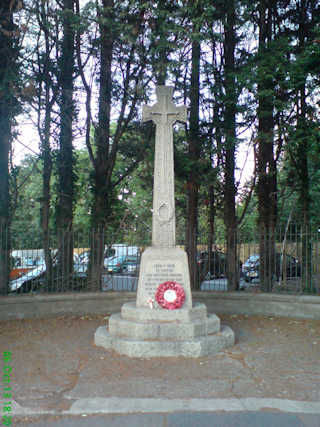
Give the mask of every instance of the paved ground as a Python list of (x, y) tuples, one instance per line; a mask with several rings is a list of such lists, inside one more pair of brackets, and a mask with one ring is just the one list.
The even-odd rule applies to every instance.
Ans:
[(114, 415), (70, 416), (53, 417), (47, 416), (21, 419), (14, 425), (29, 427), (319, 427), (319, 415), (282, 413), (275, 413), (264, 411), (257, 412), (234, 412), (230, 413), (222, 412), (175, 412), (163, 414), (153, 413), (122, 415)]
[(100, 316), (66, 316), (36, 320), (0, 321), (0, 346), (2, 360), (4, 351), (11, 352), (13, 399), (11, 403), (15, 424), (39, 426), (127, 426), (243, 426), (320, 426), (320, 321), (221, 315), (222, 322), (233, 328), (237, 337), (235, 346), (216, 355), (197, 359), (170, 358), (145, 360), (127, 358), (93, 345), (93, 335), (98, 326), (106, 324), (108, 317), (107, 313)]

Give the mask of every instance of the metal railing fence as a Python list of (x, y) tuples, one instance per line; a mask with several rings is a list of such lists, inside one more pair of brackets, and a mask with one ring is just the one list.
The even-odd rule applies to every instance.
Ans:
[[(103, 231), (96, 230), (90, 234), (69, 232), (68, 236), (61, 234), (53, 234), (44, 250), (38, 235), (28, 240), (19, 239), (19, 235), (12, 236), (6, 229), (0, 229), (0, 294), (7, 294), (61, 292), (110, 291), (136, 291), (137, 287), (141, 253), (151, 242), (128, 241), (124, 238), (120, 241), (112, 242)], [(261, 241), (258, 235), (238, 238), (237, 248), (238, 290), (257, 291), (319, 294), (320, 266), (320, 233), (301, 233), (297, 232), (289, 234), (278, 231), (275, 236), (273, 245), (261, 254)], [(199, 237), (198, 242), (197, 271), (197, 288), (204, 291), (229, 291), (227, 249), (224, 241), (216, 242), (209, 255), (207, 244)], [(184, 247), (183, 242), (179, 246)]]

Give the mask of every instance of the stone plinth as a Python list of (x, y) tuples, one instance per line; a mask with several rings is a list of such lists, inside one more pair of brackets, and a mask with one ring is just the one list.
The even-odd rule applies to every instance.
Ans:
[(191, 309), (184, 308), (176, 310), (151, 309), (147, 307), (138, 307), (133, 303), (128, 303), (123, 305), (121, 312), (110, 316), (108, 328), (103, 326), (97, 329), (94, 339), (97, 346), (101, 346), (107, 349), (112, 349), (120, 354), (132, 357), (146, 358), (155, 357), (187, 357), (194, 358), (216, 353), (234, 344), (234, 333), (229, 327), (220, 327), (220, 320), (215, 314), (207, 315), (206, 305), (198, 303)]

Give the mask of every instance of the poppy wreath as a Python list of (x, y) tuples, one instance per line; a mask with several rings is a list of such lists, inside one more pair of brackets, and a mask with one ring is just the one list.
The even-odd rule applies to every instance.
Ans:
[(184, 303), (185, 299), (185, 293), (183, 287), (179, 284), (173, 281), (168, 281), (159, 285), (156, 292), (155, 297), (158, 304), (163, 308), (171, 310), (181, 308)]

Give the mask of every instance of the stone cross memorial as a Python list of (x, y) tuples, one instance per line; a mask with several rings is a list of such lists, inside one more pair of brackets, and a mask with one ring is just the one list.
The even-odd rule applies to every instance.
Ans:
[(175, 210), (174, 187), (174, 170), (173, 147), (173, 137), (172, 126), (176, 121), (187, 122), (187, 110), (185, 106), (181, 107), (176, 107), (172, 101), (172, 87), (161, 86), (157, 88), (158, 102), (153, 106), (144, 106), (142, 112), (142, 120), (147, 121), (152, 120), (156, 126), (155, 156), (154, 175), (153, 209), (152, 228), (152, 245), (158, 247), (175, 247)]
[[(182, 249), (176, 247), (175, 224), (174, 174), (173, 141), (173, 133), (172, 126), (176, 121), (187, 122), (187, 110), (185, 106), (176, 107), (172, 101), (173, 87), (159, 86), (156, 90), (158, 101), (154, 106), (143, 106), (142, 121), (152, 120), (156, 126), (155, 153), (153, 197), (152, 238), (152, 247), (147, 249), (142, 256), (137, 296), (137, 306), (145, 306), (147, 301), (154, 300), (158, 285), (168, 281), (175, 281), (183, 287), (186, 298), (185, 302), (186, 306), (192, 307), (188, 262), (186, 254)], [(155, 301), (155, 308), (159, 308)]]
[(161, 86), (156, 88), (157, 102), (154, 106), (143, 106), (142, 121), (152, 120), (156, 126), (155, 159), (153, 193), (152, 244), (142, 253), (136, 301), (125, 303), (121, 309), (121, 313), (114, 314), (110, 317), (108, 327), (99, 327), (95, 334), (95, 344), (131, 357), (199, 357), (214, 353), (234, 344), (234, 332), (226, 326), (221, 328), (220, 319), (214, 314), (207, 315), (207, 309), (204, 304), (192, 302), (188, 261), (186, 251), (176, 246), (175, 225), (174, 176), (173, 141), (173, 124), (177, 121), (185, 122), (187, 118), (186, 106), (176, 107), (172, 101), (173, 87)]

